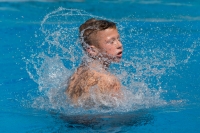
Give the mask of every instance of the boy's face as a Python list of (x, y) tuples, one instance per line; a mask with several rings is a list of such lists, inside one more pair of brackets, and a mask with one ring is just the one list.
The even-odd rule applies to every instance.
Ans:
[(120, 37), (118, 32), (116, 28), (111, 28), (107, 29), (100, 31), (97, 32), (95, 38), (96, 36), (95, 40), (97, 41), (98, 45), (98, 54), (103, 56), (105, 58), (115, 62), (119, 62), (122, 56), (122, 49), (123, 51), (121, 40), (120, 42)]

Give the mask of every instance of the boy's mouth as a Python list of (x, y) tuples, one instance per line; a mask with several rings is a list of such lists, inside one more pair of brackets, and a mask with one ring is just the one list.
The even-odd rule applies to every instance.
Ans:
[(122, 51), (121, 51), (117, 53), (117, 57), (121, 58), (122, 56)]

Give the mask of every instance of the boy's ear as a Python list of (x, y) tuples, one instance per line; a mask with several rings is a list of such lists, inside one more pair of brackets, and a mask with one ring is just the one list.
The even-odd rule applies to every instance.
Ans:
[(98, 47), (97, 49), (94, 45), (90, 45), (87, 49), (87, 53), (91, 56), (93, 56), (91, 57), (97, 56), (98, 52)]

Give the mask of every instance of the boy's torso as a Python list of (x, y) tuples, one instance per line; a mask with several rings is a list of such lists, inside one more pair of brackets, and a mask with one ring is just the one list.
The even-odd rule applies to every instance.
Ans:
[(67, 93), (71, 100), (74, 104), (77, 104), (79, 99), (86, 99), (90, 98), (92, 94), (90, 93), (96, 94), (97, 96), (102, 94), (113, 95), (120, 93), (121, 89), (120, 91), (121, 86), (120, 83), (116, 77), (107, 72), (101, 72), (94, 70), (93, 70), (88, 67), (79, 67), (75, 73), (74, 73), (69, 81), (67, 91)]

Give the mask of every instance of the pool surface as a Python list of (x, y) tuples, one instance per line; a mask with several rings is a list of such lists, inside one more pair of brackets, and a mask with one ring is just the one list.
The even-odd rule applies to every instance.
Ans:
[[(75, 133), (96, 132), (120, 132), (165, 133), (200, 133), (200, 128), (200, 52), (200, 2), (186, 0), (182, 1), (172, 0), (118, 0), (114, 1), (108, 0), (99, 0), (95, 1), (83, 0), (58, 0), (46, 1), (38, 0), (32, 1), (24, 0), (8, 1), (0, 0), (0, 61), (1, 65), (0, 74), (0, 132), (5, 133), (17, 132), (21, 133), (26, 132), (56, 132), (60, 133), (67, 132)], [(116, 64), (112, 64), (109, 71), (116, 75), (120, 80), (125, 91), (126, 101), (115, 108), (96, 108), (88, 110), (81, 108), (75, 108), (68, 103), (64, 94), (67, 78), (73, 73), (80, 63), (83, 55), (78, 39), (78, 26), (91, 17), (111, 20), (116, 23), (120, 34), (124, 49), (122, 62)]]

